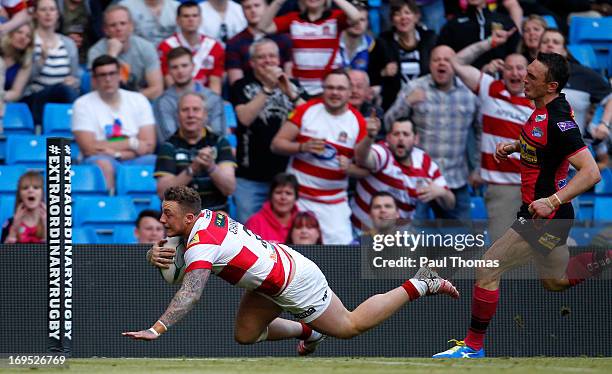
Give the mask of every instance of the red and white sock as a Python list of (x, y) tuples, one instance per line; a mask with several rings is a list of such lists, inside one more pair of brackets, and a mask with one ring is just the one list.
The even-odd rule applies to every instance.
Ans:
[(302, 322), (299, 323), (302, 325), (302, 332), (300, 336), (297, 338), (300, 340), (304, 340), (305, 342), (309, 342), (314, 341), (318, 339), (322, 336), (322, 334), (314, 330), (309, 326), (306, 324)]
[(418, 279), (410, 279), (402, 284), (402, 286), (408, 294), (411, 302), (426, 294), (428, 289), (427, 285), (425, 282)]

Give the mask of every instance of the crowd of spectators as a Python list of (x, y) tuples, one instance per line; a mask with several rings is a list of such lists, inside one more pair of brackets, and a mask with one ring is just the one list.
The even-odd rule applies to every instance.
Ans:
[[(362, 0), (208, 0), (204, 1), (148, 0), (93, 1), (83, 0), (0, 0), (4, 21), (0, 25), (0, 113), (5, 102), (27, 103), (39, 127), (46, 102), (73, 103), (72, 131), (82, 154), (82, 163), (97, 165), (102, 171), (111, 195), (115, 189), (115, 173), (120, 164), (154, 165), (159, 196), (170, 186), (189, 185), (201, 194), (202, 208), (229, 211), (231, 197), (236, 207), (235, 218), (268, 241), (296, 243), (350, 244), (361, 232), (381, 232), (390, 227), (387, 222), (431, 218), (470, 220), (470, 189), (487, 183), (485, 199), (494, 239), (512, 223), (513, 208), (520, 205), (518, 157), (500, 165), (491, 160), (497, 142), (516, 139), (534, 106), (522, 93), (528, 64), (540, 53), (559, 53), (569, 60), (572, 74), (563, 92), (574, 109), (576, 120), (602, 168), (608, 167), (612, 104), (609, 79), (581, 64), (567, 49), (568, 17), (576, 13), (596, 17), (611, 15), (606, 1), (383, 0), (380, 24), (370, 25), (368, 4)], [(14, 217), (4, 226), (2, 242), (35, 242), (44, 240), (42, 181), (30, 172), (19, 181)], [(159, 212), (145, 211), (139, 219), (135, 235), (145, 243), (164, 235), (158, 220)], [(599, 103), (606, 108), (598, 124), (591, 121), (592, 109)], [(225, 104), (230, 103), (236, 116), (236, 128), (229, 127)], [(556, 18), (559, 29), (550, 28), (542, 15)], [(91, 77), (91, 91), (83, 81), (83, 77)]]

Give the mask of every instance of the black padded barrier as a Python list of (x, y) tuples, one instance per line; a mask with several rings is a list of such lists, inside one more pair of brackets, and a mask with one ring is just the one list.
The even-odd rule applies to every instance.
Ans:
[[(132, 245), (81, 245), (74, 248), (73, 357), (167, 357), (294, 356), (296, 341), (266, 342), (249, 346), (238, 345), (233, 339), (234, 318), (242, 291), (227, 284), (222, 280), (212, 276), (199, 304), (187, 318), (155, 342), (138, 342), (122, 337), (120, 332), (148, 328), (162, 314), (177, 288), (164, 283), (157, 270), (145, 261), (147, 247)], [(489, 356), (534, 356), (539, 355), (562, 356), (612, 356), (609, 338), (612, 334), (612, 280), (608, 279), (591, 280), (563, 293), (551, 293), (544, 290), (537, 280), (512, 278), (502, 281), (498, 312), (490, 326), (485, 347)], [(321, 356), (354, 356), (427, 357), (448, 347), (447, 339), (464, 337), (469, 320), (472, 280), (463, 278), (455, 282), (463, 297), (457, 301), (444, 297), (422, 298), (405, 306), (401, 311), (376, 329), (349, 341), (328, 339), (315, 354)], [(0, 245), (0, 285), (0, 353), (43, 353), (46, 349), (47, 319), (46, 247), (42, 245)], [(296, 248), (317, 263), (326, 275), (331, 286), (348, 308), (354, 308), (364, 299), (372, 294), (384, 292), (401, 284), (401, 280), (362, 279), (360, 275), (359, 247), (326, 246)]]

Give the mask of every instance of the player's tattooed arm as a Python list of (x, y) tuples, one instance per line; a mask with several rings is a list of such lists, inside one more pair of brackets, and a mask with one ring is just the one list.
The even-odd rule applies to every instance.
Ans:
[(204, 288), (208, 280), (210, 273), (210, 269), (196, 269), (185, 274), (183, 282), (181, 287), (175, 295), (167, 309), (160, 319), (168, 328), (178, 322), (190, 312), (199, 300), (202, 294)]

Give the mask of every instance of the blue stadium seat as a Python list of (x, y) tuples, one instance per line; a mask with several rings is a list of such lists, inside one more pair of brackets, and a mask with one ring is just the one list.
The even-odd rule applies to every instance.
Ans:
[(72, 192), (79, 195), (87, 194), (91, 195), (94, 194), (98, 195), (108, 193), (106, 183), (101, 169), (95, 165), (75, 165), (71, 167), (73, 171), (72, 178)]
[(12, 217), (14, 212), (15, 202), (15, 195), (7, 195), (5, 196), (0, 196), (0, 226), (2, 226), (6, 220)]
[(123, 196), (107, 197), (109, 196), (84, 196), (74, 200), (74, 218), (75, 226), (90, 227), (97, 229), (111, 229), (118, 225), (133, 225), (137, 215), (131, 200), (129, 197)]
[(39, 166), (44, 168), (46, 163), (46, 137), (33, 135), (12, 135), (7, 138), (6, 161), (7, 164), (26, 164), (34, 166)]
[(5, 109), (5, 113), (3, 121), (4, 133), (8, 135), (19, 134), (32, 134), (34, 130), (34, 123), (32, 115), (26, 103), (6, 103)]
[(224, 109), (226, 120), (226, 124), (229, 129), (232, 129), (237, 127), (237, 120), (233, 107), (230, 103), (226, 102), (224, 104)]
[(114, 228), (90, 228), (90, 236), (94, 240), (96, 244), (112, 244), (114, 243), (113, 239), (114, 235)]
[(608, 76), (612, 76), (612, 48), (610, 48), (608, 52), (607, 67), (607, 72)]
[(4, 163), (4, 162), (6, 158), (6, 137), (4, 134), (0, 134), (0, 163)]
[(237, 139), (236, 135), (232, 133), (227, 135), (226, 138), (228, 141), (230, 145), (233, 149), (236, 149), (237, 145)]
[(558, 29), (558, 25), (553, 15), (544, 15), (542, 16), (546, 22), (548, 28), (551, 28)]
[(569, 44), (580, 44), (584, 43), (595, 44), (605, 44), (612, 43), (612, 17), (593, 18), (581, 17), (573, 17), (570, 22), (569, 37)]
[(602, 179), (595, 187), (595, 193), (597, 194), (601, 194), (612, 195), (612, 170), (608, 168), (601, 171), (601, 175)]
[(576, 241), (576, 245), (581, 246), (588, 246), (596, 235), (602, 230), (602, 227), (573, 227), (570, 232), (570, 237)]
[(602, 68), (600, 65), (594, 50), (592, 46), (588, 44), (581, 44), (577, 45), (568, 45), (568, 49), (572, 56), (576, 58), (581, 64), (594, 70)]
[(487, 213), (484, 201), (484, 198), (479, 196), (475, 196), (471, 197), (471, 218), (475, 220), (483, 220), (487, 219)]
[(612, 47), (612, 17), (595, 18), (573, 17), (570, 24), (569, 39), (569, 44), (589, 44), (593, 47), (598, 60), (598, 66), (602, 68), (606, 66), (608, 56)]
[(72, 137), (71, 125), (72, 109), (72, 104), (47, 103), (44, 108), (43, 117), (43, 132), (45, 135), (66, 137)]
[(90, 229), (88, 228), (78, 227), (74, 227), (72, 231), (72, 238), (73, 244), (96, 244), (95, 239), (91, 237)]
[[(579, 196), (575, 199), (577, 204), (578, 208), (575, 213), (575, 217), (577, 221), (588, 222), (592, 221), (594, 216), (594, 210), (595, 198), (593, 194), (585, 193)], [(576, 207), (576, 205), (573, 206)]]
[(138, 242), (134, 234), (135, 226), (116, 226), (113, 231), (113, 243), (122, 244), (133, 244)]
[(154, 166), (144, 165), (122, 165), (117, 171), (117, 191), (118, 195), (150, 195), (156, 193), (156, 182), (153, 176)]
[(18, 180), (21, 175), (27, 170), (25, 166), (19, 165), (0, 165), (0, 194), (5, 195), (9, 195), (14, 196), (17, 189)]
[(80, 94), (83, 95), (90, 92), (91, 90), (91, 73), (87, 70), (86, 66), (82, 71), (80, 86)]
[(597, 222), (607, 221), (612, 221), (612, 197), (596, 197), (594, 205), (594, 220)]

